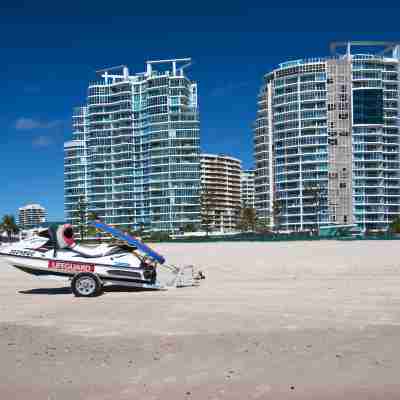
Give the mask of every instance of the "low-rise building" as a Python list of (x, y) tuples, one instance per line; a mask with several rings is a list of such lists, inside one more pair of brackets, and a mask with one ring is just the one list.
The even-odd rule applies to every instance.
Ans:
[(46, 215), (47, 213), (45, 208), (38, 204), (29, 204), (19, 208), (19, 226), (24, 229), (29, 229), (37, 227), (44, 223), (46, 220)]

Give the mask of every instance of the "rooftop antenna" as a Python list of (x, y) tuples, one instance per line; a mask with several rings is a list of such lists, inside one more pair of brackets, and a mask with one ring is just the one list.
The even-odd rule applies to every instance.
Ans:
[(332, 42), (330, 45), (330, 51), (333, 56), (338, 55), (337, 49), (346, 47), (346, 56), (351, 56), (351, 50), (352, 46), (367, 47), (379, 47), (383, 48), (383, 50), (375, 54), (379, 55), (383, 55), (391, 51), (392, 51), (393, 57), (395, 57), (396, 52), (399, 52), (398, 47), (399, 49), (399, 42), (375, 41), (350, 41), (346, 42)]
[[(123, 76), (124, 80), (128, 80), (129, 76), (129, 70), (127, 66), (125, 65), (120, 65), (118, 66), (110, 67), (102, 69), (96, 71), (96, 74), (101, 76), (102, 77), (106, 80), (110, 77), (117, 78), (115, 77), (121, 78)], [(109, 74), (110, 72), (115, 71), (121, 71), (122, 69), (122, 76), (120, 75)]]

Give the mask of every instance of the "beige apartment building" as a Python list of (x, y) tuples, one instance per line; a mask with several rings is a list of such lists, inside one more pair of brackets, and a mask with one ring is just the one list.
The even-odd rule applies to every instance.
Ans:
[(212, 231), (230, 232), (235, 230), (237, 225), (241, 206), (241, 185), (242, 165), (240, 160), (236, 158), (221, 154), (201, 154), (201, 175), (202, 191), (201, 208), (203, 229), (208, 229)]

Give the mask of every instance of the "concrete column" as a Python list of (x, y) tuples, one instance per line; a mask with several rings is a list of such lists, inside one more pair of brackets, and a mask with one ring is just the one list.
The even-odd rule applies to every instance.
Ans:
[(123, 72), (124, 80), (128, 80), (129, 76), (129, 71), (128, 67), (124, 66), (123, 68)]
[(152, 65), (149, 63), (147, 63), (147, 75), (150, 76), (152, 72)]

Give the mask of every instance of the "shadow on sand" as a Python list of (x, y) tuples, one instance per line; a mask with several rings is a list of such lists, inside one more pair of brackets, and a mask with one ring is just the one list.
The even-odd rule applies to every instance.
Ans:
[(24, 294), (30, 294), (49, 295), (70, 294), (72, 293), (70, 288), (68, 287), (64, 287), (60, 288), (42, 288), (26, 290), (22, 290), (17, 293)]
[[(22, 290), (17, 293), (23, 294), (34, 295), (65, 295), (67, 294), (71, 296), (72, 292), (70, 287), (64, 287), (60, 288), (41, 288), (26, 290)], [(129, 288), (122, 286), (108, 286), (104, 288), (104, 293), (115, 292), (141, 292), (154, 291), (154, 289), (136, 288)]]

